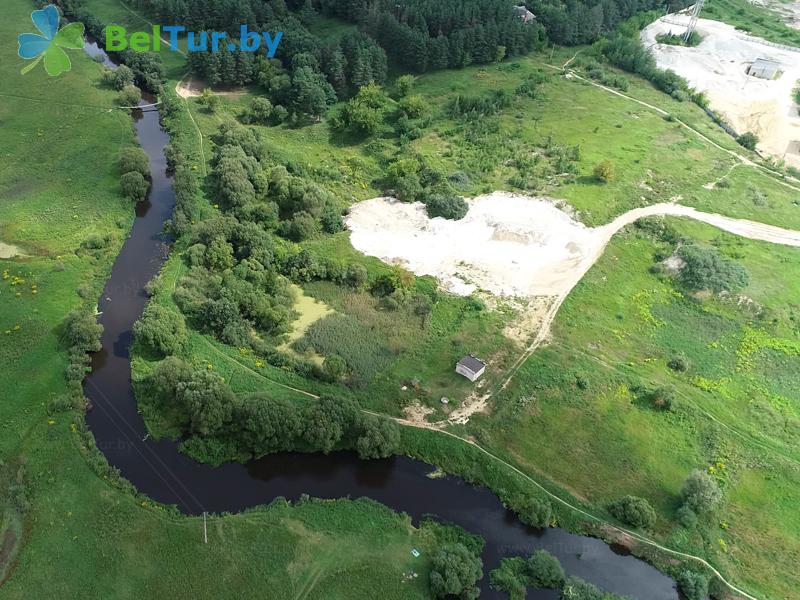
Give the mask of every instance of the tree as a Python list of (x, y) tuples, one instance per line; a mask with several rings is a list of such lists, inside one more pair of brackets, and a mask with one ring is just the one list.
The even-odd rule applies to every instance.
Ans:
[(361, 459), (371, 459), (386, 458), (395, 454), (400, 446), (400, 432), (398, 424), (387, 418), (381, 418), (370, 415), (362, 420), (362, 432), (356, 442), (356, 448)]
[(292, 106), (296, 112), (308, 115), (318, 119), (325, 113), (329, 105), (336, 101), (335, 91), (320, 73), (307, 66), (296, 68), (291, 79), (291, 90)]
[(149, 183), (142, 174), (136, 171), (132, 171), (123, 174), (120, 179), (121, 188), (124, 196), (135, 202), (140, 202), (146, 199), (149, 188)]
[(358, 421), (359, 415), (357, 405), (351, 400), (343, 398), (339, 399), (330, 396), (324, 395), (308, 406), (303, 417), (304, 426), (303, 435), (304, 439), (313, 449), (328, 454), (343, 439), (351, 436)]
[(178, 393), (179, 384), (190, 382), (195, 372), (190, 365), (177, 357), (169, 356), (158, 364), (148, 379), (148, 384), (154, 398), (163, 405), (170, 407), (178, 407), (178, 411), (184, 422), (188, 422), (188, 417), (185, 406), (179, 404)]
[(201, 435), (209, 436), (219, 432), (226, 423), (230, 422), (235, 401), (235, 397), (230, 389), (219, 376), (208, 370), (197, 370), (190, 381), (179, 383), (177, 387), (177, 398), (180, 405), (184, 406), (188, 414), (190, 426), (192, 431)]
[(301, 211), (294, 216), (290, 221), (284, 223), (282, 230), (288, 238), (296, 242), (300, 242), (315, 236), (318, 231), (317, 221), (308, 212)]
[(746, 270), (736, 262), (722, 255), (715, 248), (707, 247), (702, 247), (696, 244), (686, 244), (679, 248), (677, 254), (685, 262), (680, 272), (679, 279), (688, 289), (699, 290), (711, 290), (715, 292), (727, 291), (732, 293), (736, 293), (749, 285), (749, 277)]
[(206, 250), (205, 257), (207, 266), (211, 269), (217, 271), (224, 271), (233, 267), (234, 263), (233, 246), (222, 237), (217, 237), (211, 243)]
[(406, 74), (406, 75), (399, 76), (395, 82), (396, 97), (403, 98), (409, 95), (413, 89), (415, 78), (413, 75)]
[(120, 105), (124, 107), (134, 107), (138, 106), (142, 99), (142, 95), (140, 89), (134, 85), (126, 85), (121, 89), (119, 96)]
[(294, 449), (296, 439), (301, 431), (301, 423), (298, 411), (290, 401), (279, 397), (272, 398), (262, 393), (255, 393), (244, 397), (236, 409), (235, 421), (241, 429), (241, 440), (250, 451), (256, 456), (261, 456), (268, 453), (280, 451), (286, 451)]
[(535, 527), (546, 527), (550, 525), (552, 514), (552, 509), (550, 505), (547, 501), (532, 497), (523, 497), (515, 502), (513, 506), (519, 517), (522, 522)]
[(468, 206), (464, 199), (452, 194), (432, 194), (426, 201), (426, 205), (427, 213), (430, 218), (440, 217), (453, 220), (458, 220), (466, 216), (468, 210)]
[(151, 303), (146, 308), (141, 319), (134, 326), (134, 335), (137, 341), (144, 344), (153, 351), (163, 356), (175, 354), (185, 345), (187, 334), (184, 319), (181, 315), (167, 308)]
[(72, 348), (83, 353), (88, 352), (96, 352), (101, 350), (100, 338), (103, 331), (103, 326), (98, 323), (95, 315), (84, 310), (76, 309), (69, 313), (66, 318), (64, 324), (64, 338), (67, 344)]
[(132, 70), (125, 65), (121, 65), (115, 69), (105, 69), (101, 75), (102, 81), (117, 90), (121, 90), (125, 87), (134, 84), (134, 74)]
[(698, 514), (706, 513), (714, 509), (719, 503), (722, 497), (722, 493), (716, 480), (710, 475), (703, 471), (695, 470), (688, 477), (684, 483), (681, 492), (681, 497), (685, 506), (689, 508)]
[(565, 583), (560, 596), (561, 600), (605, 600), (606, 596), (595, 586), (577, 577), (570, 577)]
[(335, 354), (326, 357), (323, 363), (323, 370), (332, 380), (337, 381), (346, 376), (348, 372), (347, 364), (343, 358)]
[(347, 285), (357, 290), (364, 288), (368, 281), (368, 273), (366, 267), (359, 263), (352, 263), (346, 267), (345, 280)]
[(686, 600), (703, 600), (708, 596), (709, 580), (708, 575), (687, 570), (680, 572), (676, 579), (679, 588)]
[(545, 588), (560, 589), (564, 583), (565, 579), (565, 573), (558, 559), (545, 550), (537, 550), (527, 559), (525, 567), (525, 573), (531, 585), (536, 588)]
[(120, 154), (120, 173), (136, 172), (140, 173), (143, 177), (147, 178), (150, 173), (149, 159), (146, 153), (139, 147), (131, 146), (123, 149)]
[(463, 600), (471, 600), (478, 597), (479, 591), (475, 583), (482, 578), (482, 560), (473, 554), (462, 544), (457, 543), (445, 546), (436, 553), (432, 560), (432, 570), (430, 576), (430, 582), (431, 590), (436, 597), (443, 598), (449, 595), (456, 595)]
[(215, 114), (221, 106), (221, 98), (213, 93), (210, 88), (204, 88), (198, 100), (201, 105), (205, 106), (209, 113)]
[(490, 585), (492, 589), (503, 591), (508, 594), (510, 600), (524, 600), (527, 592), (526, 587), (529, 583), (526, 575), (524, 573), (525, 561), (520, 557), (501, 558), (500, 566), (490, 572)]
[(604, 160), (597, 164), (594, 169), (594, 175), (597, 180), (603, 183), (607, 183), (613, 180), (615, 176), (615, 168), (614, 163), (609, 160)]
[(268, 125), (273, 116), (273, 105), (267, 98), (254, 98), (251, 102), (249, 106), (244, 112), (241, 117), (243, 122), (249, 124)]
[(735, 139), (740, 145), (749, 150), (754, 151), (759, 141), (758, 136), (751, 132), (747, 132), (740, 135)]
[(621, 521), (633, 527), (640, 528), (647, 528), (652, 526), (656, 520), (656, 512), (646, 499), (630, 495), (627, 495), (615, 501), (609, 505), (609, 512)]

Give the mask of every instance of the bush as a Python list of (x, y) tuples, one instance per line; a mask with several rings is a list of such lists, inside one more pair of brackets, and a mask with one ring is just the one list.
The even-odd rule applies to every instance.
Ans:
[(565, 573), (558, 559), (545, 550), (537, 550), (527, 560), (525, 566), (525, 573), (529, 581), (529, 585), (538, 588), (544, 588), (559, 589), (564, 585), (565, 579)]
[(709, 584), (709, 578), (704, 574), (686, 570), (680, 573), (676, 579), (679, 588), (686, 600), (703, 600), (707, 597)]
[(749, 150), (754, 151), (759, 141), (758, 136), (751, 132), (747, 132), (740, 135), (735, 139), (740, 145)]
[(601, 182), (607, 183), (613, 180), (615, 176), (615, 168), (613, 162), (605, 159), (596, 165), (593, 172), (596, 179)]
[(108, 85), (119, 91), (128, 86), (134, 84), (134, 74), (132, 70), (125, 65), (121, 65), (116, 69), (105, 69), (101, 76), (102, 81)]
[(718, 505), (722, 497), (722, 493), (717, 482), (712, 476), (705, 472), (699, 470), (695, 470), (689, 475), (684, 484), (681, 491), (681, 495), (684, 505), (696, 513), (701, 514), (711, 511)]
[(187, 332), (183, 316), (173, 311), (159, 305), (149, 304), (145, 310), (142, 317), (134, 326), (134, 335), (136, 340), (144, 345), (152, 351), (163, 356), (175, 354), (179, 352), (185, 344), (187, 339)]
[(680, 356), (675, 356), (668, 361), (667, 366), (672, 370), (678, 372), (686, 372), (689, 368), (689, 362), (687, 358), (679, 355)]
[(104, 328), (98, 323), (95, 315), (87, 311), (76, 309), (68, 314), (64, 323), (64, 339), (67, 345), (71, 348), (81, 352), (98, 352), (101, 348), (100, 338)]
[(473, 554), (462, 544), (457, 543), (442, 547), (433, 557), (430, 578), (430, 585), (432, 593), (438, 598), (443, 598), (454, 594), (463, 600), (471, 600), (477, 598), (480, 592), (475, 583), (482, 578), (482, 560)]
[(677, 519), (680, 525), (688, 529), (692, 529), (696, 527), (698, 522), (698, 518), (697, 515), (692, 508), (686, 505), (682, 505), (677, 512)]
[(142, 101), (142, 95), (140, 89), (133, 85), (127, 85), (120, 90), (119, 99), (120, 106), (127, 107), (136, 107)]
[(120, 179), (121, 188), (124, 196), (135, 202), (140, 202), (146, 199), (149, 188), (149, 183), (142, 174), (136, 171), (132, 171), (122, 175)]
[(370, 415), (364, 418), (361, 425), (362, 431), (356, 442), (356, 448), (361, 459), (369, 459), (386, 458), (393, 455), (398, 451), (400, 444), (400, 430), (396, 422), (387, 418), (381, 418)]
[(621, 498), (615, 501), (609, 505), (609, 512), (622, 522), (633, 527), (640, 528), (649, 528), (656, 522), (656, 512), (646, 499), (629, 495)]
[(688, 288), (694, 290), (711, 290), (715, 292), (727, 291), (734, 293), (746, 287), (749, 283), (749, 276), (742, 266), (719, 253), (716, 249), (708, 247), (702, 247), (695, 244), (687, 244), (678, 249), (677, 255), (686, 263), (680, 272), (679, 279)]
[(464, 199), (454, 195), (446, 194), (433, 194), (426, 200), (426, 207), (427, 213), (430, 218), (440, 217), (453, 220), (458, 220), (466, 216), (468, 209), (468, 205)]
[(146, 153), (139, 147), (128, 147), (123, 149), (120, 155), (120, 172), (124, 174), (130, 172), (137, 172), (146, 178), (150, 175), (149, 159)]
[(520, 520), (524, 523), (534, 527), (549, 527), (552, 516), (552, 506), (546, 501), (531, 497), (521, 499), (516, 501), (512, 507), (514, 511), (518, 514)]
[(527, 578), (524, 574), (525, 561), (519, 557), (501, 558), (500, 566), (490, 572), (490, 585), (492, 589), (503, 591), (508, 594), (510, 600), (523, 600), (526, 596), (526, 587), (528, 584)]

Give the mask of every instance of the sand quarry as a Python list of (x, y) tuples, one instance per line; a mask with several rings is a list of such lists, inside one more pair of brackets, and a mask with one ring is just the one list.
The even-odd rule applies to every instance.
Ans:
[[(712, 109), (722, 114), (738, 133), (751, 131), (760, 137), (759, 149), (763, 152), (785, 160), (787, 164), (800, 168), (800, 117), (792, 93), (800, 78), (800, 52), (776, 47), (762, 40), (747, 35), (724, 23), (702, 19), (698, 20), (697, 31), (704, 39), (698, 47), (690, 48), (656, 43), (656, 35), (663, 33), (683, 34), (689, 19), (687, 15), (671, 14), (656, 21), (643, 30), (641, 35), (643, 43), (651, 49), (659, 67), (672, 70), (688, 80), (693, 89), (707, 93)], [(747, 75), (747, 68), (758, 58), (774, 60), (782, 65), (780, 76), (774, 80), (767, 80)]]
[(578, 222), (548, 199), (497, 192), (467, 200), (470, 209), (463, 219), (457, 221), (428, 217), (423, 203), (403, 203), (395, 199), (383, 197), (364, 201), (353, 206), (347, 220), (352, 245), (364, 254), (377, 257), (387, 263), (398, 264), (419, 275), (429, 275), (438, 279), (443, 287), (455, 294), (466, 295), (479, 291), (496, 296), (524, 299), (543, 296), (564, 298), (600, 256), (612, 236), (623, 227), (642, 217), (656, 215), (684, 216), (705, 222), (735, 234), (755, 239), (800, 247), (800, 233), (754, 222), (705, 213), (677, 204), (658, 204), (629, 211), (605, 226), (590, 228)]

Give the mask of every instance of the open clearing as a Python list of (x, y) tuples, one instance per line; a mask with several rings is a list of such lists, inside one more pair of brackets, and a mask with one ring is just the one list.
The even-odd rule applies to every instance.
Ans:
[(417, 274), (434, 276), (451, 292), (464, 296), (479, 290), (502, 296), (526, 297), (541, 296), (565, 297), (601, 255), (612, 236), (624, 227), (643, 217), (658, 215), (685, 216), (708, 223), (731, 233), (754, 239), (800, 247), (800, 233), (754, 222), (705, 213), (677, 204), (662, 203), (629, 211), (603, 226), (591, 228), (579, 223), (546, 199), (497, 192), (467, 200), (470, 209), (463, 219), (456, 221), (427, 217), (423, 203), (406, 204), (390, 198), (377, 198), (354, 205), (347, 220), (353, 246), (368, 255), (402, 265)]
[[(759, 148), (769, 154), (786, 160), (787, 164), (800, 167), (800, 156), (797, 144), (800, 139), (800, 116), (792, 94), (800, 75), (800, 51), (785, 50), (762, 40), (746, 35), (727, 24), (704, 19), (699, 19), (697, 31), (704, 39), (696, 48), (656, 43), (657, 35), (671, 32), (682, 35), (689, 20), (688, 15), (672, 14), (658, 20), (643, 30), (641, 35), (643, 43), (651, 48), (659, 67), (672, 70), (688, 80), (690, 85), (708, 96), (712, 108), (722, 114), (739, 134), (752, 131), (760, 138)], [(782, 72), (776, 80), (766, 80), (748, 75), (746, 70), (758, 57), (780, 62)]]
[(0, 242), (0, 258), (5, 259), (11, 258), (20, 255), (21, 253), (18, 247), (16, 246)]

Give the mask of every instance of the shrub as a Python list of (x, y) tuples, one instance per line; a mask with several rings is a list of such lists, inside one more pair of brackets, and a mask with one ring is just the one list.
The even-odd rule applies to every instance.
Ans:
[(396, 422), (387, 418), (381, 418), (369, 415), (363, 419), (361, 425), (361, 433), (356, 442), (356, 448), (361, 459), (369, 459), (386, 458), (393, 455), (398, 451), (400, 444), (400, 430)]
[(125, 65), (121, 65), (116, 69), (105, 69), (101, 75), (101, 78), (103, 82), (117, 90), (121, 90), (127, 86), (134, 84), (134, 74), (132, 70)]
[(518, 513), (519, 519), (524, 523), (536, 527), (546, 527), (550, 525), (552, 514), (552, 508), (548, 502), (537, 498), (529, 497), (518, 500), (512, 508)]
[(709, 584), (709, 578), (704, 574), (686, 570), (680, 573), (676, 579), (679, 588), (686, 600), (703, 600), (707, 597)]
[(749, 150), (754, 151), (759, 141), (758, 136), (751, 132), (747, 132), (740, 135), (735, 139), (740, 145)]
[(120, 179), (121, 188), (124, 196), (135, 202), (140, 202), (146, 199), (149, 188), (149, 183), (138, 171), (132, 171), (122, 175)]
[(503, 591), (508, 594), (510, 600), (523, 600), (526, 596), (526, 587), (528, 584), (527, 578), (524, 574), (525, 562), (521, 557), (503, 558), (498, 568), (494, 569), (490, 572), (490, 585), (492, 589)]
[(615, 501), (609, 505), (609, 512), (622, 522), (633, 527), (640, 528), (649, 528), (656, 522), (656, 512), (646, 499), (630, 495), (627, 495)]
[(681, 491), (681, 495), (684, 505), (696, 513), (700, 514), (708, 512), (714, 509), (719, 503), (722, 497), (722, 493), (717, 482), (712, 476), (705, 472), (699, 470), (695, 470), (689, 475), (684, 484)]
[(680, 281), (687, 287), (694, 290), (711, 290), (715, 292), (727, 291), (734, 293), (746, 287), (749, 283), (749, 276), (742, 266), (719, 253), (716, 249), (708, 247), (702, 247), (695, 244), (687, 244), (678, 249), (677, 254), (685, 263), (679, 276)]
[(462, 544), (457, 543), (442, 547), (433, 557), (430, 578), (430, 588), (436, 598), (443, 598), (449, 595), (457, 595), (463, 600), (471, 600), (477, 598), (480, 592), (475, 583), (482, 578), (482, 560), (473, 554)]
[(565, 573), (558, 559), (545, 550), (537, 550), (527, 560), (525, 566), (525, 573), (529, 581), (529, 585), (538, 588), (546, 588), (559, 589), (564, 585), (565, 579)]
[(596, 179), (601, 182), (607, 183), (613, 180), (615, 176), (615, 168), (613, 162), (605, 159), (596, 165), (593, 172)]
[(175, 354), (181, 350), (186, 343), (187, 335), (186, 328), (183, 316), (173, 311), (159, 305), (149, 304), (145, 310), (142, 317), (134, 326), (134, 334), (137, 341), (142, 343), (152, 351), (163, 356)]
[(149, 176), (150, 172), (149, 159), (146, 153), (139, 147), (134, 146), (125, 148), (120, 153), (120, 173), (136, 172), (140, 173), (145, 178)]
[(468, 205), (464, 199), (454, 195), (448, 194), (433, 194), (426, 200), (426, 207), (427, 213), (430, 218), (440, 217), (453, 220), (458, 220), (466, 216), (468, 209)]
[(120, 105), (124, 107), (136, 107), (142, 101), (142, 95), (140, 89), (133, 85), (127, 85), (120, 90), (119, 99)]
[(104, 329), (97, 321), (95, 315), (87, 311), (76, 309), (68, 314), (64, 323), (64, 340), (69, 347), (82, 352), (98, 352), (101, 348), (100, 338)]
[(697, 515), (692, 508), (686, 505), (682, 505), (677, 512), (677, 519), (680, 525), (688, 529), (692, 529), (696, 527), (698, 522), (698, 518)]
[(668, 361), (667, 366), (674, 371), (679, 372), (686, 372), (689, 368), (689, 362), (687, 358), (679, 355), (675, 356)]

